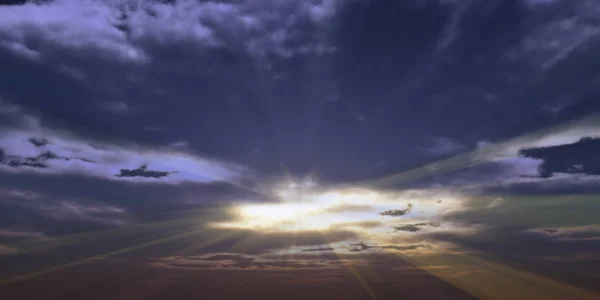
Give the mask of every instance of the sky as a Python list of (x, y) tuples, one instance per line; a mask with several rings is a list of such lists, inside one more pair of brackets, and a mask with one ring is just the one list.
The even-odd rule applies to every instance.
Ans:
[(600, 295), (600, 124), (600, 3), (594, 0), (55, 0), (23, 1), (0, 1), (0, 299), (190, 299), (202, 294), (218, 299), (595, 299)]

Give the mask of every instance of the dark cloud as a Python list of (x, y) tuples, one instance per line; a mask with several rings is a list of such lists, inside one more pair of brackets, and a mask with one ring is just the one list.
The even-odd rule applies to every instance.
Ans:
[(46, 145), (50, 143), (47, 139), (43, 138), (29, 138), (28, 142), (29, 141), (32, 144), (37, 147), (41, 147)]
[(139, 177), (158, 178), (167, 176), (170, 174), (175, 173), (178, 171), (173, 171), (169, 172), (161, 171), (148, 170), (147, 165), (143, 165), (139, 167), (140, 168), (130, 170), (128, 169), (122, 169), (120, 170), (120, 174), (114, 176), (121, 177)]
[(370, 249), (383, 249), (387, 250), (406, 251), (414, 251), (420, 249), (429, 249), (432, 247), (429, 245), (420, 244), (414, 245), (387, 245), (383, 246), (375, 245), (369, 245), (362, 243), (349, 244), (348, 251), (351, 252), (359, 252), (364, 251)]
[(585, 137), (574, 143), (548, 147), (523, 149), (519, 152), (522, 156), (538, 159), (542, 159), (543, 163), (540, 167), (540, 176), (545, 177), (550, 177), (555, 173), (575, 173), (593, 175), (600, 175), (600, 142), (600, 138)]
[(353, 252), (358, 252), (374, 248), (378, 248), (378, 246), (373, 246), (367, 245), (362, 242), (360, 243), (350, 244), (350, 249), (349, 247), (348, 251)]
[(334, 251), (334, 248), (330, 247), (320, 247), (318, 248), (311, 248), (303, 249), (302, 252), (317, 252), (330, 251)]
[(440, 227), (442, 223), (431, 222), (427, 222), (429, 223), (421, 223), (407, 224), (392, 226), (392, 227), (396, 232), (401, 231), (414, 233), (428, 227)]
[(380, 213), (380, 215), (385, 216), (394, 216), (392, 217), (402, 216), (408, 213), (412, 210), (413, 206), (413, 205), (409, 203), (407, 206), (407, 208), (398, 210), (388, 210)]
[[(32, 157), (26, 157), (15, 155), (10, 155), (6, 154), (4, 150), (0, 148), (0, 164), (6, 165), (13, 168), (24, 167), (39, 168), (44, 169), (49, 167), (48, 162), (52, 160), (61, 160), (65, 161), (76, 160), (88, 163), (96, 163), (93, 161), (85, 158), (67, 157), (58, 156), (58, 155), (51, 151), (45, 151), (36, 156)], [(35, 145), (39, 147), (43, 145)]]

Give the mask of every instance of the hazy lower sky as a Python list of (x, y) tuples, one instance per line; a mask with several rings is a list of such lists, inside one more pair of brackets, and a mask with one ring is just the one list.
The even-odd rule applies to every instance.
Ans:
[(302, 299), (595, 299), (600, 296), (600, 105), (600, 2), (591, 0), (42, 0), (38, 1), (2, 1), (0, 7), (0, 298), (7, 299)]

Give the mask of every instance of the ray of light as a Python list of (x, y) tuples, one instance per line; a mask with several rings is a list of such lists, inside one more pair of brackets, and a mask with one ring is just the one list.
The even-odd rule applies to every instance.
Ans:
[[(535, 299), (559, 300), (564, 299), (578, 299), (585, 300), (600, 299), (600, 294), (559, 281), (514, 268), (507, 265), (502, 265), (472, 254), (445, 254), (434, 256), (407, 256), (399, 254), (402, 258), (429, 273), (478, 298), (486, 300), (514, 299), (518, 300)], [(448, 267), (444, 269), (431, 268), (432, 265), (440, 265)]]
[[(380, 299), (376, 295), (373, 290), (369, 285), (367, 281), (363, 278), (356, 267), (350, 261), (346, 261), (342, 259), (338, 252), (334, 251), (333, 252), (340, 261), (342, 261), (342, 265), (347, 268), (350, 273), (364, 290), (369, 294), (372, 299), (376, 300)], [(334, 247), (331, 242), (326, 232), (319, 231), (327, 242), (327, 245), (332, 248)]]
[(105, 259), (114, 256), (127, 253), (146, 248), (182, 238), (197, 234), (203, 230), (202, 228), (197, 230), (190, 230), (160, 238), (147, 242), (123, 248), (102, 254), (96, 255), (58, 265), (27, 273), (3, 279), (0, 280), (0, 286), (3, 286), (19, 282), (41, 276), (50, 274), (62, 270), (76, 266), (85, 264)]
[(26, 252), (41, 252), (72, 245), (76, 245), (84, 243), (121, 237), (132, 236), (149, 233), (155, 233), (162, 230), (166, 230), (175, 229), (201, 223), (205, 219), (224, 209), (216, 206), (208, 208), (195, 209), (189, 210), (164, 213), (171, 218), (165, 221), (133, 224), (111, 229), (97, 230), (46, 238), (47, 239), (28, 239), (7, 244), (9, 247), (22, 250), (14, 254)]
[[(105, 281), (94, 284), (94, 286), (89, 288), (77, 291), (68, 295), (72, 298), (79, 297), (77, 298), (84, 299), (93, 295), (95, 291), (102, 289), (107, 289), (115, 286), (123, 282), (136, 278), (149, 272), (157, 268), (157, 266), (153, 264), (144, 264), (144, 265), (117, 278), (105, 280)], [(217, 243), (229, 240), (239, 236), (239, 232), (231, 231), (205, 239), (179, 250), (171, 254), (173, 256), (185, 256), (200, 251)], [(206, 232), (200, 231), (198, 233), (204, 236)]]
[(501, 142), (488, 145), (482, 148), (469, 152), (457, 155), (449, 158), (395, 174), (355, 183), (360, 186), (385, 186), (401, 184), (448, 172), (475, 166), (503, 156), (510, 152), (518, 151), (521, 146), (532, 147), (543, 146), (555, 139), (559, 143), (565, 143), (574, 142), (578, 139), (577, 134), (581, 137), (586, 136), (597, 136), (600, 128), (600, 114), (593, 114), (558, 125), (524, 134), (520, 136)]
[(29, 240), (17, 242), (9, 244), (11, 247), (24, 250), (26, 252), (41, 252), (72, 245), (83, 244), (83, 243), (122, 237), (138, 235), (148, 233), (154, 233), (163, 230), (174, 229), (187, 226), (198, 223), (198, 219), (189, 219), (132, 225), (113, 229), (85, 232), (56, 237), (46, 240)]

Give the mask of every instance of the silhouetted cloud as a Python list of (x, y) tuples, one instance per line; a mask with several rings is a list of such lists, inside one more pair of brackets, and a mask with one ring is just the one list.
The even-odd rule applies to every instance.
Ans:
[(317, 252), (330, 251), (334, 251), (334, 248), (330, 247), (321, 247), (319, 248), (313, 248), (303, 249), (302, 252)]
[(409, 203), (407, 207), (408, 208), (397, 210), (388, 210), (380, 213), (380, 215), (385, 216), (394, 216), (392, 217), (402, 216), (408, 213), (412, 210), (413, 206), (413, 205)]
[(163, 171), (159, 171), (149, 170), (147, 169), (147, 165), (143, 165), (136, 169), (122, 169), (120, 170), (120, 174), (114, 176), (121, 177), (137, 177), (158, 178), (168, 176), (169, 174), (176, 173), (176, 171), (169, 172)]
[(399, 231), (412, 232), (417, 232), (427, 227), (440, 227), (442, 223), (431, 222), (427, 222), (429, 223), (422, 223), (406, 224), (394, 226), (391, 227), (397, 232)]
[(555, 173), (576, 173), (592, 175), (600, 175), (600, 161), (599, 157), (600, 149), (600, 138), (585, 137), (574, 143), (545, 147), (521, 149), (520, 155), (531, 158), (544, 160), (539, 169), (541, 177), (550, 177)]
[(358, 252), (374, 248), (380, 248), (377, 246), (373, 246), (367, 245), (362, 242), (359, 243), (351, 244), (349, 245), (351, 246), (348, 250), (348, 251), (353, 252)]
[(10, 167), (16, 168), (20, 167), (43, 168), (41, 169), (48, 168), (47, 162), (53, 160), (64, 160), (62, 161), (77, 160), (82, 161), (90, 163), (94, 163), (93, 161), (86, 159), (82, 158), (62, 157), (58, 155), (51, 151), (47, 151), (43, 152), (36, 156), (32, 157), (26, 157), (15, 155), (10, 155), (6, 154), (4, 150), (0, 148), (0, 164), (6, 165)]

